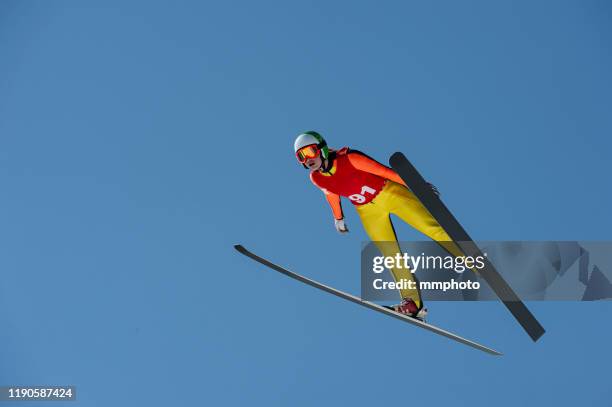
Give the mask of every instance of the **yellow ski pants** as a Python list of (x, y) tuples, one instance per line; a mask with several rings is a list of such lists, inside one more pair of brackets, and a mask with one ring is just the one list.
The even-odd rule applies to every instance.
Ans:
[[(367, 234), (376, 245), (384, 256), (394, 256), (401, 252), (390, 216), (394, 214), (410, 225), (430, 238), (441, 243), (444, 248), (455, 256), (463, 256), (461, 252), (448, 235), (418, 199), (407, 187), (391, 181), (387, 181), (381, 192), (369, 204), (355, 206)], [(417, 289), (400, 289), (401, 298), (412, 298), (418, 307), (421, 307), (420, 291), (418, 287), (418, 282), (409, 269), (390, 269), (396, 283), (405, 280), (411, 280), (417, 283)]]

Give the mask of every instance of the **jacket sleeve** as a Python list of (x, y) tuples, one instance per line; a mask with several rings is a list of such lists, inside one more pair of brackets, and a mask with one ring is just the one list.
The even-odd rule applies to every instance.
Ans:
[(343, 219), (343, 213), (341, 203), (341, 199), (339, 195), (325, 191), (324, 190), (325, 196), (332, 210), (334, 218), (338, 220)]
[(393, 169), (387, 167), (362, 153), (354, 151), (347, 155), (351, 165), (358, 169), (381, 177), (397, 183), (406, 186), (405, 182), (401, 178)]

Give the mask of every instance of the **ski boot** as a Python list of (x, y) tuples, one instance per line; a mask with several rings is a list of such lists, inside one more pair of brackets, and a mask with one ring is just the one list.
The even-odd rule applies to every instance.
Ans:
[(410, 298), (403, 298), (400, 304), (392, 306), (385, 306), (385, 308), (392, 310), (396, 312), (425, 322), (425, 317), (427, 314), (427, 308), (421, 306), (421, 308), (417, 307), (416, 303)]

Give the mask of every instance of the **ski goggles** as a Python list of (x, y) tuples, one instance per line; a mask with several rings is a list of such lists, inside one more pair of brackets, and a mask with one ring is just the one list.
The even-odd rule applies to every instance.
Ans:
[(320, 150), (315, 143), (304, 147), (300, 149), (296, 152), (296, 156), (299, 162), (303, 164), (304, 163), (309, 159), (311, 158), (315, 158), (320, 155), (321, 151)]

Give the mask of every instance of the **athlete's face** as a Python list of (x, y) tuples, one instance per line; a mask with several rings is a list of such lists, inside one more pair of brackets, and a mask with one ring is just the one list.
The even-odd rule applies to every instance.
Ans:
[(318, 156), (311, 158), (307, 159), (305, 163), (306, 167), (311, 171), (315, 171), (320, 169), (323, 163), (323, 161), (320, 154)]

